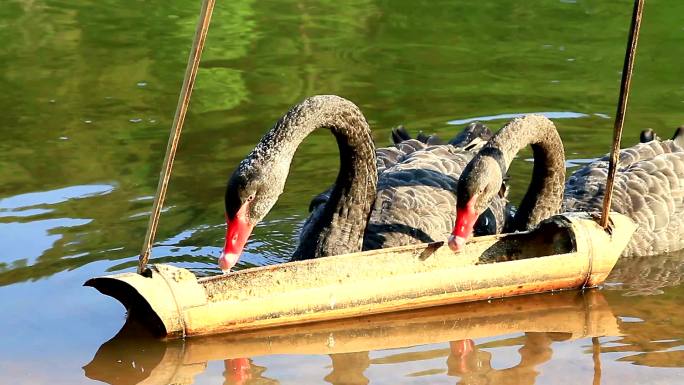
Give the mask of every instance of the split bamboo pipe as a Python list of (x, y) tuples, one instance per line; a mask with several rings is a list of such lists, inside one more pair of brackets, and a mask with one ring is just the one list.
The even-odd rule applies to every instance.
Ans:
[(144, 314), (143, 318), (158, 334), (172, 338), (220, 333), (306, 323), (456, 303), (597, 285), (603, 282), (632, 236), (635, 226), (629, 218), (616, 213), (612, 214), (614, 226), (612, 234), (606, 233), (587, 213), (566, 213), (545, 221), (534, 231), (474, 238), (460, 255), (454, 255), (448, 248), (432, 244), (415, 245), (342, 255), (254, 268), (209, 278), (197, 279), (190, 271), (166, 265), (153, 265), (150, 277), (127, 273), (91, 279), (85, 283), (121, 301), (132, 313)]

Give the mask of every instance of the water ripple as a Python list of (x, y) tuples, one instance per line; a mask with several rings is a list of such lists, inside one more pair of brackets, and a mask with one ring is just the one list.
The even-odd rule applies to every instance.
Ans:
[(552, 111), (548, 112), (539, 112), (517, 113), (500, 114), (496, 115), (473, 117), (448, 121), (447, 124), (452, 125), (460, 125), (478, 121), (508, 120), (533, 114), (542, 115), (550, 119), (571, 119), (588, 117), (590, 115), (585, 113), (566, 111)]
[(92, 185), (83, 185), (71, 186), (53, 190), (20, 194), (6, 198), (0, 199), (0, 213), (3, 211), (12, 211), (40, 205), (51, 205), (65, 202), (69, 200), (85, 198), (109, 194), (114, 190), (115, 186), (104, 184), (94, 184)]

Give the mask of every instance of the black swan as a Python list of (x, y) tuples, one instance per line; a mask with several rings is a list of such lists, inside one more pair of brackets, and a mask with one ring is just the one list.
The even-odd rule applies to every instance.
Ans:
[[(495, 185), (501, 182), (501, 176), (508, 168), (514, 155), (529, 143), (532, 147), (534, 156), (533, 176), (527, 192), (511, 224), (511, 231), (529, 229), (548, 216), (563, 211), (582, 211), (595, 212), (601, 210), (608, 167), (608, 156), (604, 157), (574, 172), (564, 185), (564, 155), (562, 143), (553, 123), (544, 117), (531, 115), (513, 121), (500, 130), (467, 166), (459, 180), (458, 191), (457, 221), (448, 245), (455, 251), (461, 250), (472, 232), (472, 222), (478, 213), (482, 212), (492, 198)], [(659, 254), (684, 248), (684, 127), (679, 127), (673, 140), (662, 141), (656, 140), (637, 144), (620, 152), (612, 205), (612, 209), (633, 219), (639, 227), (622, 255), (629, 256), (642, 256)]]
[[(290, 109), (261, 140), (252, 152), (241, 162), (228, 181), (225, 198), (227, 228), (225, 245), (218, 263), (225, 272), (235, 265), (254, 227), (270, 210), (282, 192), (295, 151), (302, 141), (316, 128), (329, 128), (337, 140), (340, 154), (340, 168), (334, 186), (314, 198), (310, 205), (310, 214), (301, 231), (299, 244), (293, 255), (293, 259), (306, 259), (401, 245), (447, 239), (455, 219), (455, 195), (458, 177), (467, 163), (485, 142), (487, 129), (480, 125), (472, 125), (449, 145), (430, 145), (415, 139), (408, 139), (405, 131), (396, 129), (395, 147), (375, 150), (368, 123), (356, 105), (341, 97), (330, 95), (319, 95), (307, 99)], [(492, 206), (479, 221), (476, 233), (491, 234), (502, 229), (506, 204), (505, 187), (499, 186), (498, 195), (494, 197)]]
[(640, 134), (640, 142), (642, 143), (646, 143), (655, 140), (660, 140), (660, 139), (657, 135), (653, 129), (649, 128), (642, 130)]

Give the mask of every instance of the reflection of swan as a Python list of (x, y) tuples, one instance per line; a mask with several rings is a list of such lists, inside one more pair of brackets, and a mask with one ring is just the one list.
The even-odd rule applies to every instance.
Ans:
[(370, 360), (368, 352), (364, 352), (342, 353), (330, 355), (332, 363), (332, 371), (323, 379), (333, 385), (365, 385), (369, 383), (369, 379), (363, 374), (370, 365)]
[(266, 368), (255, 364), (251, 359), (245, 358), (224, 359), (224, 370), (223, 375), (225, 379), (224, 385), (244, 385), (248, 384), (255, 385), (273, 385), (280, 383), (263, 375), (266, 370)]
[[(487, 384), (507, 385), (505, 384), (528, 385), (535, 384), (540, 371), (538, 367), (552, 359), (552, 350), (551, 346), (552, 342), (567, 340), (569, 336), (563, 333), (529, 332), (519, 339), (522, 345), (518, 351), (520, 358), (519, 363), (511, 367), (503, 369), (496, 369), (492, 367), (492, 354), (474, 345), (464, 353), (458, 344), (450, 343), (450, 353), (447, 360), (448, 375), (461, 377), (458, 384), (468, 385)], [(506, 341), (496, 341), (497, 346)]]
[[(575, 171), (564, 186), (565, 162), (562, 143), (554, 125), (551, 121), (541, 116), (530, 115), (513, 121), (500, 130), (473, 159), (463, 172), (458, 185), (458, 219), (449, 245), (456, 251), (460, 250), (472, 232), (472, 223), (496, 195), (496, 187), (502, 183), (502, 178), (517, 152), (528, 144), (532, 146), (534, 157), (534, 165), (531, 183), (513, 220), (511, 230), (529, 229), (545, 218), (560, 211), (587, 211), (592, 212), (601, 211), (609, 159), (605, 157)], [(684, 149), (679, 143), (684, 140), (684, 130), (679, 130), (681, 134), (675, 134), (675, 140), (661, 141), (654, 140), (621, 150), (615, 181), (612, 209), (631, 218), (639, 225), (622, 255), (653, 255), (684, 248)]]
[[(641, 366), (662, 367), (682, 366), (675, 363), (681, 363), (682, 338), (684, 329), (684, 318), (680, 317), (677, 312), (681, 307), (681, 295), (684, 282), (684, 251), (656, 256), (620, 258), (607, 280), (603, 292), (620, 320), (619, 325), (622, 337), (611, 340), (609, 346), (603, 346), (601, 350), (605, 353), (618, 353), (621, 361)], [(670, 382), (662, 378), (665, 383)]]
[(625, 258), (619, 259), (606, 281), (606, 289), (611, 290), (620, 290), (624, 296), (647, 295), (655, 295), (662, 294), (665, 288), (678, 286), (684, 284), (684, 251), (679, 251), (674, 253), (654, 256), (649, 256)]
[[(299, 244), (294, 254), (294, 259), (307, 259), (374, 249), (443, 240), (447, 237), (455, 219), (455, 194), (458, 175), (473, 156), (472, 150), (485, 142), (478, 137), (484, 126), (469, 126), (474, 135), (458, 136), (459, 142), (445, 145), (428, 145), (417, 140), (407, 140), (390, 149), (375, 150), (368, 124), (358, 107), (349, 101), (336, 96), (313, 96), (295, 106), (278, 121), (234, 171), (227, 184), (225, 199), (227, 228), (226, 241), (219, 263), (224, 272), (236, 263), (253, 228), (271, 209), (282, 192), (294, 154), (301, 142), (315, 129), (328, 127), (337, 139), (340, 155), (340, 168), (335, 183), (331, 189), (314, 198), (310, 206), (311, 213), (301, 231)], [(482, 234), (491, 234), (502, 228), (505, 201), (502, 192), (494, 199), (493, 212), (485, 223)], [(403, 139), (398, 135), (395, 140)]]
[[(279, 354), (340, 354), (388, 349), (473, 338), (489, 337), (522, 332), (564, 332), (575, 338), (598, 335), (618, 335), (617, 322), (599, 290), (581, 292), (568, 291), (550, 295), (530, 295), (489, 302), (477, 302), (405, 312), (362, 317), (300, 326), (168, 341), (162, 341), (144, 335), (136, 325), (135, 314), (131, 315), (123, 329), (113, 338), (102, 345), (91, 362), (84, 367), (86, 377), (114, 384), (191, 383), (193, 377), (204, 371), (208, 361), (221, 360)], [(332, 362), (337, 362), (339, 370), (330, 374), (330, 380), (336, 379), (345, 366), (355, 366), (363, 374), (365, 358), (360, 355), (334, 356)], [(276, 380), (266, 379), (252, 362), (242, 361), (229, 361), (228, 368), (234, 368), (266, 382)]]

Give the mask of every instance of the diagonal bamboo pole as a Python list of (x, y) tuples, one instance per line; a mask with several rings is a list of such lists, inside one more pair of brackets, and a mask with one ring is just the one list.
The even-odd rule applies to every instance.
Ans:
[(592, 337), (592, 355), (594, 370), (592, 385), (600, 385), (601, 383), (602, 372), (600, 356), (601, 350), (600, 341), (599, 337)]
[(604, 229), (608, 227), (611, 202), (618, 158), (624, 122), (631, 83), (631, 79), (641, 23), (644, 3), (644, 0), (635, 0), (630, 30), (630, 32), (622, 74), (619, 100), (614, 125), (613, 142), (609, 164), (609, 168), (606, 185), (600, 224)]
[(184, 79), (173, 122), (160, 177), (147, 230), (139, 259), (138, 273), (143, 274), (150, 256), (151, 249), (155, 236), (173, 165), (175, 155), (189, 103), (208, 29), (210, 22), (215, 0), (203, 0), (200, 16), (189, 57)]

